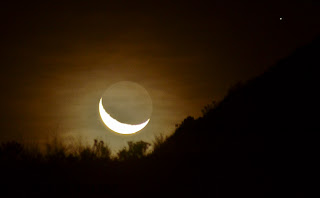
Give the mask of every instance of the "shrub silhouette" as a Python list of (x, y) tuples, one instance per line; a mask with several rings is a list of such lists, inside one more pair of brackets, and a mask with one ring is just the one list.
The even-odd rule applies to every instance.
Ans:
[(153, 149), (152, 153), (155, 153), (159, 151), (160, 149), (161, 151), (162, 145), (164, 145), (165, 144), (167, 137), (163, 136), (163, 134), (159, 134), (161, 135), (156, 136), (154, 141), (153, 142)]
[(146, 151), (150, 145), (150, 144), (143, 141), (134, 142), (130, 141), (128, 143), (128, 148), (124, 148), (118, 152), (118, 159), (121, 161), (126, 160), (130, 160), (139, 159), (145, 156), (146, 152)]
[(205, 105), (203, 109), (201, 111), (203, 116), (206, 116), (210, 111), (216, 107), (217, 103), (216, 101), (213, 101), (209, 104)]
[(64, 160), (67, 156), (67, 149), (66, 145), (62, 142), (61, 138), (56, 135), (54, 135), (52, 139), (47, 142), (45, 146), (46, 151), (45, 155), (46, 159), (55, 161), (60, 160)]
[(19, 160), (23, 159), (23, 158), (25, 154), (25, 150), (23, 145), (17, 142), (13, 141), (10, 142), (2, 143), (0, 147), (0, 158), (3, 160)]
[(82, 160), (110, 160), (111, 151), (107, 144), (100, 140), (95, 139), (92, 147), (86, 146), (81, 146), (81, 145), (77, 148), (73, 146), (71, 151), (68, 147), (61, 139), (56, 137), (51, 141), (45, 144), (45, 151), (43, 152), (40, 151), (39, 147), (35, 146), (30, 146), (28, 147), (18, 142), (14, 141), (2, 143), (0, 146), (0, 159), (3, 161), (12, 161), (30, 159), (42, 161), (52, 161), (75, 160), (75, 159)]
[(104, 159), (110, 159), (111, 152), (110, 148), (106, 145), (104, 143), (101, 139), (100, 141), (96, 139), (94, 141), (93, 150), (92, 148), (94, 155), (97, 157), (95, 158)]
[(97, 159), (97, 155), (96, 154), (93, 150), (88, 147), (84, 147), (86, 148), (83, 148), (80, 152), (79, 156), (81, 160), (87, 161), (89, 160), (93, 160)]

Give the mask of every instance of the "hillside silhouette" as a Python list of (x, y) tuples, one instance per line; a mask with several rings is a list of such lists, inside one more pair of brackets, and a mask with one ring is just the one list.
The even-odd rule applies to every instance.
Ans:
[[(299, 49), (287, 58), (280, 61), (262, 75), (243, 84), (238, 84), (231, 89), (226, 97), (220, 103), (207, 106), (202, 117), (196, 120), (191, 117), (186, 118), (172, 136), (166, 142), (166, 147), (158, 151), (159, 155), (174, 155), (184, 158), (184, 163), (190, 163), (187, 159), (194, 155), (198, 160), (190, 160), (196, 162), (194, 166), (203, 171), (203, 175), (207, 175), (207, 179), (215, 182), (217, 197), (233, 197), (241, 195), (252, 197), (282, 197), (286, 196), (299, 197), (303, 195), (310, 180), (312, 160), (315, 156), (315, 134), (320, 128), (318, 123), (319, 101), (318, 91), (320, 83), (319, 72), (320, 63), (319, 59), (320, 43), (319, 38), (311, 44)], [(213, 183), (208, 183), (207, 190)], [(207, 165), (203, 170), (203, 164)], [(199, 160), (203, 162), (198, 164)]]
[(2, 192), (10, 195), (52, 197), (89, 197), (97, 196), (110, 197), (269, 197), (305, 197), (310, 188), (313, 172), (312, 165), (315, 158), (316, 133), (320, 131), (319, 122), (319, 65), (320, 38), (316, 38), (312, 43), (297, 50), (288, 57), (282, 60), (261, 75), (244, 83), (240, 83), (231, 88), (228, 93), (222, 101), (210, 104), (203, 109), (203, 115), (199, 118), (187, 117), (182, 123), (178, 125), (174, 133), (168, 138), (158, 137), (155, 143), (153, 153), (146, 155), (145, 151), (150, 144), (143, 142), (129, 143), (129, 148), (119, 151), (117, 159), (110, 158), (110, 151), (103, 142), (95, 141), (93, 148), (84, 148), (72, 154), (68, 154), (60, 147), (51, 147), (51, 153), (45, 155), (28, 150), (18, 143), (12, 142), (2, 144), (0, 151), (1, 185)]

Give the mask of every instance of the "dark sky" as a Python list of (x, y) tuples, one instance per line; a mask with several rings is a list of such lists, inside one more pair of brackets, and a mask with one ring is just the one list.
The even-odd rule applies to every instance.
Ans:
[[(197, 117), (201, 115), (201, 108), (213, 100), (221, 100), (227, 92), (229, 87), (239, 81), (244, 81), (260, 74), (279, 60), (287, 56), (297, 48), (312, 41), (320, 32), (320, 4), (316, 1), (275, 1), (271, 0), (251, 1), (220, 1), (200, 1), (115, 1), (111, 4), (104, 1), (54, 1), (50, 3), (43, 1), (33, 1), (1, 3), (0, 9), (1, 37), (1, 121), (0, 140), (44, 141), (50, 135), (56, 133), (66, 136), (81, 136), (86, 142), (98, 137), (104, 138), (115, 149), (121, 147), (127, 140), (140, 140), (151, 141), (155, 135), (162, 133), (166, 135), (173, 132), (175, 124), (180, 122), (188, 115)], [(153, 111), (149, 125), (136, 135), (128, 137), (119, 136), (107, 130), (100, 121), (98, 110), (98, 102), (103, 93), (110, 85), (123, 80), (137, 82), (148, 91), (153, 102)]]

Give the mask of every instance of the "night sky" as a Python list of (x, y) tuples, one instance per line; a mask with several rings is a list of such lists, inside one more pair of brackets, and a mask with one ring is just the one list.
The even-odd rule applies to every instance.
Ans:
[[(50, 3), (43, 1), (33, 1), (2, 3), (0, 7), (1, 41), (0, 63), (1, 67), (1, 98), (0, 141), (16, 140), (28, 142), (45, 142), (52, 134), (58, 134), (64, 137), (80, 137), (91, 144), (93, 138), (103, 138), (114, 150), (122, 147), (127, 141), (136, 140), (152, 141), (155, 135), (163, 134), (168, 135), (174, 131), (175, 125), (189, 115), (196, 117), (201, 116), (201, 109), (213, 100), (220, 101), (231, 86), (240, 81), (245, 81), (264, 72), (278, 61), (287, 56), (299, 47), (311, 42), (320, 32), (319, 1), (275, 1), (271, 0), (251, 1), (218, 1), (200, 1), (147, 1), (143, 2), (131, 1), (115, 1), (111, 4), (104, 1), (54, 1)], [(151, 97), (153, 108), (150, 122), (146, 128), (134, 135), (124, 136), (116, 134), (106, 129), (99, 116), (98, 107), (99, 100), (107, 88), (119, 81), (132, 81), (144, 87)]]

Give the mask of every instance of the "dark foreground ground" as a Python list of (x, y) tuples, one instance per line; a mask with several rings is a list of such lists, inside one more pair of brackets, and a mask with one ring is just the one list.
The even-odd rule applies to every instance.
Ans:
[(319, 66), (320, 39), (318, 39), (309, 45), (299, 49), (287, 58), (280, 61), (262, 75), (247, 82), (233, 87), (223, 101), (216, 104), (209, 104), (203, 111), (204, 115), (197, 119), (190, 117), (186, 118), (177, 128), (174, 134), (164, 141), (159, 141), (153, 153), (147, 156), (140, 156), (144, 148), (142, 143), (128, 151), (124, 151), (119, 160), (111, 160), (107, 153), (100, 149), (99, 153), (88, 150), (76, 155), (68, 155), (62, 151), (57, 150), (46, 156), (39, 156), (30, 152), (26, 154), (22, 145), (12, 143), (2, 144), (0, 151), (0, 197), (7, 197), (17, 196), (22, 197), (255, 197), (305, 197), (312, 186), (310, 182), (314, 174), (313, 161), (317, 156), (315, 148), (317, 144), (315, 134), (319, 132)]

